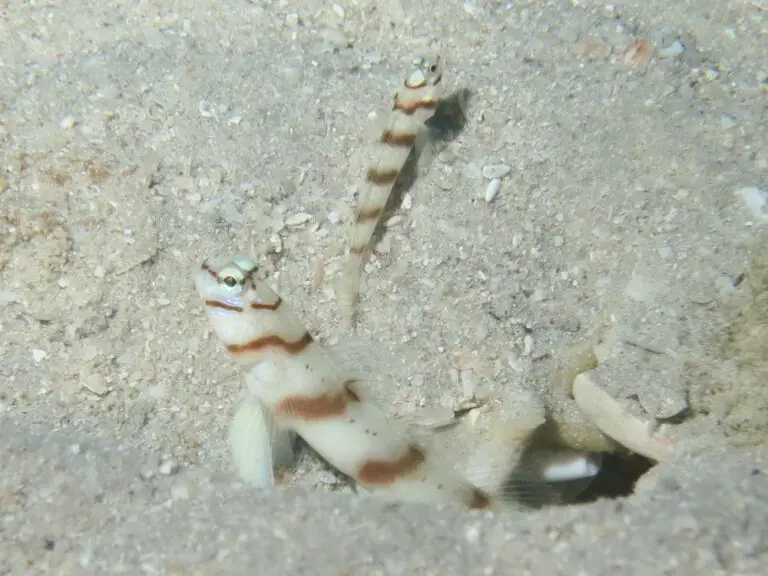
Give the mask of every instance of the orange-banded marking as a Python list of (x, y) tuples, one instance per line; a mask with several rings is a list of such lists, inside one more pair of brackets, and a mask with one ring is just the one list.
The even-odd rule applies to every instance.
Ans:
[(278, 309), (282, 303), (282, 298), (278, 297), (276, 301), (272, 304), (265, 303), (259, 302), (250, 302), (250, 308), (256, 310), (269, 310), (274, 311)]
[(306, 332), (301, 339), (293, 342), (287, 341), (276, 334), (254, 339), (244, 344), (231, 344), (226, 347), (230, 353), (237, 354), (252, 352), (257, 352), (269, 348), (279, 348), (290, 355), (296, 355), (300, 353), (310, 345), (314, 341), (310, 333)]
[(241, 306), (237, 306), (231, 305), (217, 300), (207, 299), (205, 301), (205, 305), (209, 307), (223, 309), (228, 311), (237, 312), (243, 312), (243, 308)]
[(366, 174), (366, 181), (379, 185), (385, 185), (394, 183), (400, 171), (395, 169), (380, 171), (374, 168), (370, 168)]
[(405, 455), (398, 459), (393, 460), (373, 459), (367, 460), (359, 469), (357, 475), (358, 480), (363, 484), (368, 484), (381, 486), (392, 485), (401, 477), (408, 475), (420, 467), (426, 460), (424, 453), (415, 446), (411, 445)]
[(413, 101), (400, 102), (399, 100), (394, 103), (393, 110), (398, 110), (409, 116), (414, 114), (417, 111), (421, 109), (433, 110), (437, 108), (440, 100), (428, 98), (430, 99), (425, 99)]
[(360, 210), (357, 215), (357, 222), (363, 222), (378, 219), (382, 212), (383, 208), (374, 206), (366, 209)]
[[(442, 78), (442, 73), (430, 81), (426, 76), (422, 75), (420, 80), (412, 83), (408, 77), (404, 83), (405, 87), (409, 89), (416, 90), (424, 87), (431, 83), (432, 85), (436, 85), (440, 83)], [(436, 63), (430, 71), (431, 72), (436, 72), (437, 68), (436, 69), (437, 64)]]
[(412, 132), (405, 132), (401, 133), (385, 130), (382, 134), (380, 142), (389, 146), (409, 148), (414, 145), (417, 138), (417, 134)]
[(218, 281), (218, 274), (207, 264), (207, 260), (202, 263), (201, 268), (201, 269), (205, 271), (215, 279)]
[(292, 395), (287, 397), (276, 405), (274, 409), (275, 413), (282, 417), (307, 421), (314, 421), (337, 417), (344, 415), (349, 404), (360, 402), (360, 398), (351, 388), (355, 381), (350, 379), (342, 384), (342, 389), (336, 392), (332, 392), (317, 396)]

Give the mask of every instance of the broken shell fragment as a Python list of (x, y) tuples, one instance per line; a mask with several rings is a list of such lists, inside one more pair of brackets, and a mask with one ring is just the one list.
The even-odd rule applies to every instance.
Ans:
[(485, 191), (484, 198), (487, 203), (492, 202), (496, 197), (500, 191), (502, 182), (500, 178), (493, 178), (488, 184)]
[(653, 435), (650, 424), (642, 421), (627, 413), (616, 400), (595, 384), (589, 372), (577, 375), (573, 383), (573, 397), (579, 407), (600, 430), (633, 452), (659, 462), (667, 460), (672, 454), (672, 448), (667, 442), (657, 436)]

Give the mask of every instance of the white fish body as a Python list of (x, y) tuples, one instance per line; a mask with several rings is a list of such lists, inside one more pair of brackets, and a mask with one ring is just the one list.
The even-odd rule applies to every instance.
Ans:
[[(405, 501), (460, 502), (472, 508), (486, 508), (490, 503), (488, 495), (474, 486), (451, 467), (417, 444), (367, 398), (356, 379), (347, 374), (332, 351), (315, 341), (295, 314), (265, 282), (257, 279), (257, 264), (245, 258), (237, 258), (221, 265), (205, 262), (195, 277), (197, 290), (206, 307), (213, 329), (232, 355), (248, 372), (248, 389), (255, 406), (262, 406), (266, 413), (251, 408), (244, 413), (256, 420), (268, 415), (285, 428), (295, 431), (325, 459), (364, 488), (379, 495)], [(265, 424), (251, 422), (232, 427), (236, 434), (248, 435), (232, 442), (233, 446), (245, 447), (251, 442), (258, 453), (264, 453), (264, 440), (250, 435), (267, 428)], [(262, 467), (268, 460), (261, 456)]]
[(414, 61), (414, 69), (409, 73), (397, 94), (386, 127), (382, 132), (371, 163), (366, 171), (355, 215), (355, 220), (351, 228), (348, 258), (337, 284), (337, 300), (344, 324), (348, 327), (354, 326), (360, 287), (362, 268), (376, 228), (381, 218), (392, 190), (399, 175), (418, 139), (423, 133), (426, 121), (433, 116), (440, 100), (443, 65), (439, 56), (432, 58), (419, 58)]

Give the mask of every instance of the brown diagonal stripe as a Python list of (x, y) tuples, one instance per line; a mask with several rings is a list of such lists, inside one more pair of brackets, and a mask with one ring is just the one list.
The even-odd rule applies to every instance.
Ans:
[(213, 269), (208, 266), (207, 261), (201, 265), (201, 269), (207, 272), (214, 278), (218, 280), (218, 275)]
[(382, 133), (381, 140), (382, 143), (392, 146), (403, 147), (410, 147), (414, 145), (417, 137), (417, 133), (399, 133), (387, 130)]
[(424, 99), (418, 101), (402, 103), (398, 101), (395, 102), (393, 109), (399, 110), (407, 115), (411, 115), (416, 111), (423, 108), (426, 109), (435, 109), (438, 104), (438, 100), (428, 99)]
[(400, 458), (395, 460), (389, 460), (369, 459), (361, 466), (358, 472), (358, 479), (362, 484), (391, 485), (400, 477), (408, 474), (415, 470), (425, 462), (426, 458), (423, 452), (415, 446), (409, 446), (408, 452)]
[(301, 352), (314, 341), (312, 337), (307, 331), (302, 338), (293, 342), (287, 341), (276, 335), (271, 335), (255, 339), (245, 344), (231, 344), (226, 347), (231, 353), (236, 354), (248, 352), (256, 352), (271, 347), (280, 348), (290, 355), (295, 355)]
[(279, 296), (275, 303), (271, 304), (256, 302), (251, 302), (250, 307), (255, 310), (265, 309), (274, 311), (278, 309), (278, 308), (282, 303), (282, 298)]
[(347, 380), (342, 386), (342, 390), (317, 396), (309, 396), (295, 395), (289, 396), (275, 406), (275, 413), (283, 417), (309, 421), (338, 417), (344, 415), (349, 404), (361, 401), (351, 387), (355, 380)]
[(239, 306), (233, 306), (217, 300), (205, 299), (205, 305), (214, 308), (218, 308), (230, 311), (237, 312), (243, 312), (243, 308)]
[(359, 211), (356, 218), (356, 222), (363, 222), (378, 219), (384, 208), (378, 207), (372, 207)]
[(483, 491), (477, 488), (474, 488), (472, 494), (472, 499), (470, 503), (470, 509), (484, 509), (488, 508), (490, 504), (490, 500), (487, 494)]
[(400, 170), (395, 170), (379, 171), (374, 168), (368, 170), (366, 176), (366, 180), (373, 183), (381, 185), (394, 183)]
[(424, 79), (419, 82), (413, 84), (409, 83), (407, 79), (405, 80), (404, 85), (407, 88), (412, 90), (416, 90), (423, 87), (427, 85), (427, 81), (425, 77)]

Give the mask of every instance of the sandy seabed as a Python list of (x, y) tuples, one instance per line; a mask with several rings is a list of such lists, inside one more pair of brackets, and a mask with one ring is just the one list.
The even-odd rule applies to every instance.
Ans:
[[(0, 3), (0, 574), (307, 574), (350, 575), (761, 574), (768, 570), (768, 395), (760, 350), (746, 363), (732, 340), (766, 335), (746, 304), (763, 293), (752, 263), (768, 217), (768, 7), (763, 1), (580, 2), (244, 2), (18, 2)], [(427, 153), (364, 276), (361, 337), (371, 344), (371, 390), (394, 417), (416, 418), (430, 408), (450, 409), (463, 392), (450, 375), (457, 365), (471, 364), (476, 395), (492, 398), (477, 426), (548, 397), (554, 357), (588, 336), (600, 318), (610, 317), (616, 332), (658, 359), (615, 364), (612, 394), (638, 417), (660, 421), (676, 457), (651, 469), (631, 497), (494, 516), (455, 509), (387, 503), (353, 494), (346, 482), (306, 453), (286, 483), (271, 491), (254, 490), (237, 481), (226, 445), (227, 426), (243, 387), (241, 375), (211, 333), (192, 286), (191, 272), (208, 255), (243, 253), (260, 259), (271, 272), (274, 286), (321, 339), (338, 340), (338, 319), (330, 279), (340, 267), (354, 199), (370, 143), (413, 56), (438, 43), (446, 64), (444, 83), (450, 95), (469, 90), (465, 122)], [(462, 424), (448, 445), (459, 454), (471, 449), (472, 430)], [(486, 203), (487, 175), (506, 170), (498, 196)], [(311, 291), (321, 265), (327, 282)]]

